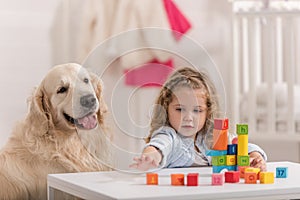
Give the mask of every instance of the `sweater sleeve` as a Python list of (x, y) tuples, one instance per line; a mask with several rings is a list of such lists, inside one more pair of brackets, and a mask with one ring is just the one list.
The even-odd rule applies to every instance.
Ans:
[(161, 128), (154, 132), (149, 143), (146, 144), (145, 148), (149, 146), (153, 146), (160, 150), (162, 154), (162, 159), (159, 167), (165, 167), (168, 163), (168, 158), (174, 147), (176, 142), (176, 133), (174, 129), (167, 127), (161, 127)]

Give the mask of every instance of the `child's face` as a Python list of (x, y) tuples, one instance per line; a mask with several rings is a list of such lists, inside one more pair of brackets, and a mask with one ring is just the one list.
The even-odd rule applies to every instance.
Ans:
[(195, 137), (196, 133), (202, 129), (205, 123), (207, 111), (206, 100), (202, 89), (193, 89), (186, 87), (183, 87), (176, 89), (173, 95), (173, 101), (169, 104), (168, 108), (168, 112), (169, 122), (174, 129), (182, 135), (188, 137)]

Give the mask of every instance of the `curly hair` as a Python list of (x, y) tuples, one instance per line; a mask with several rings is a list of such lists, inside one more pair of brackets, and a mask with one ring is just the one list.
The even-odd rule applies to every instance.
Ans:
[(148, 143), (154, 131), (163, 126), (170, 126), (168, 115), (168, 106), (172, 101), (174, 96), (173, 95), (174, 91), (180, 87), (188, 87), (194, 89), (202, 89), (206, 98), (207, 113), (205, 125), (197, 134), (205, 134), (211, 130), (213, 126), (213, 120), (219, 108), (218, 101), (216, 97), (216, 91), (214, 85), (206, 74), (193, 69), (188, 67), (184, 67), (175, 71), (171, 75), (166, 81), (163, 86), (156, 100), (154, 110), (152, 115), (150, 133), (145, 140)]

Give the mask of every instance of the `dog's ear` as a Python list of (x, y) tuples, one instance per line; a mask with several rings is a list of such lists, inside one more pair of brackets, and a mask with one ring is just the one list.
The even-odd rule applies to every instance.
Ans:
[(96, 94), (97, 98), (99, 102), (99, 112), (98, 110), (97, 114), (99, 125), (103, 126), (104, 124), (104, 114), (107, 113), (107, 106), (103, 98), (103, 83), (101, 79), (95, 74), (90, 72), (91, 81)]
[(46, 133), (47, 133), (51, 126), (52, 128), (53, 126), (51, 113), (50, 111), (49, 100), (43, 88), (41, 86), (37, 88), (36, 88), (33, 94), (29, 100), (29, 109), (28, 120), (30, 120), (30, 123), (33, 124), (33, 127), (40, 127), (39, 129), (40, 133), (36, 133), (42, 135)]

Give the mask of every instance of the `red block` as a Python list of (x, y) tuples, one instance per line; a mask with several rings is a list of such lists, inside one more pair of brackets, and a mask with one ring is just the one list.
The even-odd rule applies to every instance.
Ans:
[(229, 172), (225, 172), (225, 182), (228, 183), (236, 183), (240, 181), (240, 172), (238, 171), (227, 171)]
[(227, 130), (228, 128), (228, 120), (227, 118), (223, 119), (216, 119), (218, 118), (214, 119), (214, 129), (221, 130)]
[(187, 186), (198, 186), (198, 175), (200, 174), (196, 173), (190, 173), (188, 174), (187, 175)]

